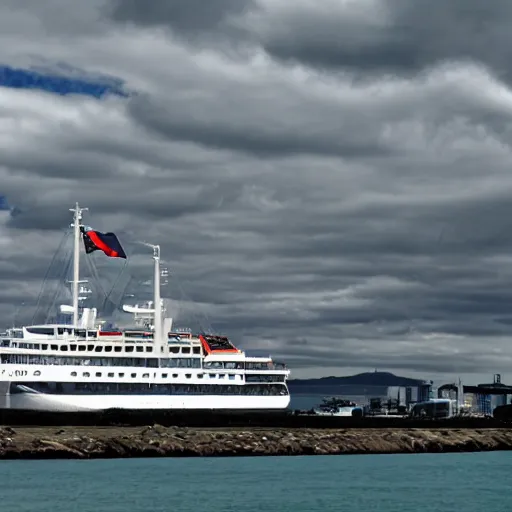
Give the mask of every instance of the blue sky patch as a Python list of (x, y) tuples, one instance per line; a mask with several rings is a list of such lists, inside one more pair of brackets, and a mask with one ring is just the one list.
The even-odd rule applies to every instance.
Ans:
[(0, 211), (10, 211), (11, 208), (7, 200), (6, 196), (0, 195)]
[(56, 74), (52, 74), (0, 65), (0, 87), (40, 90), (60, 95), (78, 94), (93, 97), (99, 99), (107, 95), (114, 95), (124, 97), (129, 96), (123, 89), (123, 81), (114, 79), (99, 78), (95, 80), (89, 78), (85, 79), (74, 77), (73, 78)]

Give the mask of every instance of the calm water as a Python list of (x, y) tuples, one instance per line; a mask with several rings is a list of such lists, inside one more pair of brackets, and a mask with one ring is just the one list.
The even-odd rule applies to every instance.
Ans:
[(0, 506), (1, 512), (69, 512), (162, 512), (231, 511), (236, 512), (269, 511), (317, 512), (321, 511), (438, 512), (462, 511), (467, 512), (510, 512), (510, 487), (512, 483), (512, 453), (497, 452), (485, 454), (405, 455), (199, 459), (148, 459), (89, 461), (0, 461), (0, 476), (2, 483)]

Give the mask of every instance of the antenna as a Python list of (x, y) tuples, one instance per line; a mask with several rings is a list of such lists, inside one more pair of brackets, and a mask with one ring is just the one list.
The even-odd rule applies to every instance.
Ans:
[(81, 208), (77, 202), (74, 208), (69, 210), (74, 213), (73, 223), (71, 225), (74, 229), (74, 240), (73, 263), (73, 278), (72, 282), (73, 286), (73, 325), (74, 327), (78, 326), (79, 302), (79, 284), (84, 281), (80, 281), (80, 230), (82, 217), (82, 213), (89, 210), (86, 208)]

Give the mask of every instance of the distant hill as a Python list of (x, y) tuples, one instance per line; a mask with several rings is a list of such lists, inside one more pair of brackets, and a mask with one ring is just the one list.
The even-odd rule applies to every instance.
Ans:
[(417, 386), (423, 383), (423, 380), (408, 378), (395, 375), (389, 372), (366, 372), (351, 376), (339, 377), (332, 376), (313, 379), (290, 379), (288, 383), (295, 386), (304, 385), (310, 386), (319, 385), (345, 385), (378, 386), (386, 386), (390, 387), (395, 386), (405, 387), (410, 386)]
[(423, 380), (404, 377), (395, 375), (389, 372), (366, 372), (351, 376), (339, 377), (332, 376), (313, 379), (289, 379), (288, 384), (291, 392), (305, 394), (361, 394), (374, 393), (376, 394), (385, 393), (388, 387), (416, 387), (424, 383)]

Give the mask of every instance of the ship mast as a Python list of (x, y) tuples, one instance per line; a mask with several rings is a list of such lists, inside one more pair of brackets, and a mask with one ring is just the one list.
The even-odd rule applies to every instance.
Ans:
[(144, 242), (145, 245), (153, 249), (154, 269), (154, 295), (153, 299), (154, 315), (154, 321), (153, 342), (159, 357), (164, 351), (163, 347), (165, 346), (162, 336), (162, 311), (161, 302), (160, 279), (161, 274), (160, 263), (160, 246), (147, 243)]
[(82, 208), (81, 209), (77, 201), (74, 208), (69, 210), (75, 213), (74, 214), (73, 222), (71, 226), (74, 230), (74, 240), (73, 263), (73, 278), (72, 282), (73, 308), (73, 326), (78, 327), (79, 305), (79, 284), (83, 281), (80, 281), (80, 231), (82, 216), (82, 212), (88, 210), (88, 208)]
[(160, 275), (160, 246), (156, 244), (153, 248), (154, 254), (153, 253), (154, 263), (154, 335), (154, 343), (157, 348), (160, 347), (160, 352), (163, 352), (162, 345), (163, 347), (162, 338), (162, 320), (161, 316), (162, 310), (161, 306)]

